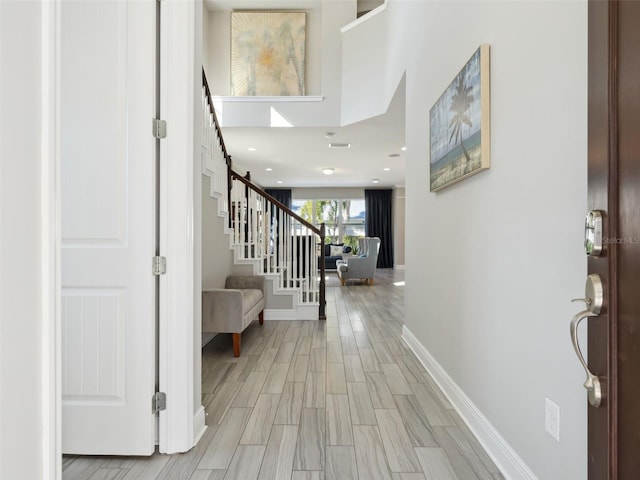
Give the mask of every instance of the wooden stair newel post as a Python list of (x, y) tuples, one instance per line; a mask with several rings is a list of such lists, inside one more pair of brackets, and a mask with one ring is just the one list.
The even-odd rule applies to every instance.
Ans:
[(320, 278), (319, 305), (319, 320), (326, 320), (326, 296), (325, 265), (325, 258), (323, 250), (325, 241), (325, 223), (322, 223), (320, 227), (320, 250), (319, 254), (320, 264)]

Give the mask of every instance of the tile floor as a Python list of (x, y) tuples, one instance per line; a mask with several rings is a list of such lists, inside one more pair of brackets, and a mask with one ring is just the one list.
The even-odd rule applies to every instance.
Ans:
[(351, 480), (450, 480), (503, 479), (501, 474), (401, 338), (405, 287), (394, 284), (403, 280), (403, 271), (379, 270), (373, 287), (353, 282), (344, 287), (328, 287), (327, 292), (327, 321), (266, 321), (262, 327), (255, 322), (242, 335), (242, 354), (238, 359), (232, 356), (230, 335), (219, 335), (203, 349), (203, 403), (206, 409), (208, 429), (197, 446), (188, 453), (176, 455), (155, 455), (149, 458), (79, 457), (68, 456), (63, 459), (63, 480)]

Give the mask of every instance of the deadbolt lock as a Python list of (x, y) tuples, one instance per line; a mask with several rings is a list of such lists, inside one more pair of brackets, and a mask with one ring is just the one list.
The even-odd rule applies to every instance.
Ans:
[(584, 235), (584, 246), (586, 254), (593, 257), (598, 257), (602, 252), (603, 239), (602, 234), (602, 224), (603, 224), (601, 211), (593, 210), (588, 212), (585, 218)]

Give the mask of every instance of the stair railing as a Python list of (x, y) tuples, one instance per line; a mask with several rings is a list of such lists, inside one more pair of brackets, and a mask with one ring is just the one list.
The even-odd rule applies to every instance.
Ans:
[(231, 170), (231, 222), (233, 230), (233, 244), (236, 251), (236, 258), (243, 260), (259, 260), (254, 262), (256, 273), (275, 276), (279, 289), (296, 289), (298, 293), (298, 305), (319, 304), (319, 319), (326, 319), (325, 304), (325, 274), (324, 253), (325, 227), (323, 223), (319, 228), (305, 220), (276, 199), (236, 172)]
[(231, 157), (227, 151), (215, 111), (211, 93), (205, 73), (203, 68), (202, 73), (202, 126), (203, 138), (202, 143), (206, 150), (206, 159), (207, 169), (210, 170), (211, 186), (212, 192), (216, 193), (219, 198), (223, 203), (222, 208), (218, 208), (222, 212), (229, 213), (230, 197), (231, 171), (232, 163)]
[(280, 289), (297, 292), (298, 305), (319, 305), (319, 319), (326, 320), (326, 294), (324, 249), (325, 237), (325, 224), (321, 224), (319, 228), (305, 220), (279, 201), (233, 170), (231, 158), (228, 154), (216, 115), (206, 76), (203, 69), (202, 109), (203, 113), (203, 143), (207, 151), (207, 168), (211, 170), (212, 188), (224, 203), (222, 210), (228, 214), (229, 227), (233, 229), (232, 242), (237, 260), (253, 262), (255, 273), (272, 276)]

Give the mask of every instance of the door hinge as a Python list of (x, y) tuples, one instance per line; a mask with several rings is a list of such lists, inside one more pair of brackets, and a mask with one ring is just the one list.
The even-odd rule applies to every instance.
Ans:
[(157, 276), (161, 275), (166, 274), (166, 257), (160, 256), (155, 256), (154, 258), (153, 256), (152, 267), (152, 271), (153, 275)]
[(166, 121), (159, 119), (153, 119), (153, 132), (154, 138), (159, 139), (161, 139), (166, 138), (167, 134), (166, 129), (167, 128)]
[(152, 413), (155, 414), (161, 411), (166, 410), (166, 392), (157, 392), (153, 395), (152, 402)]

